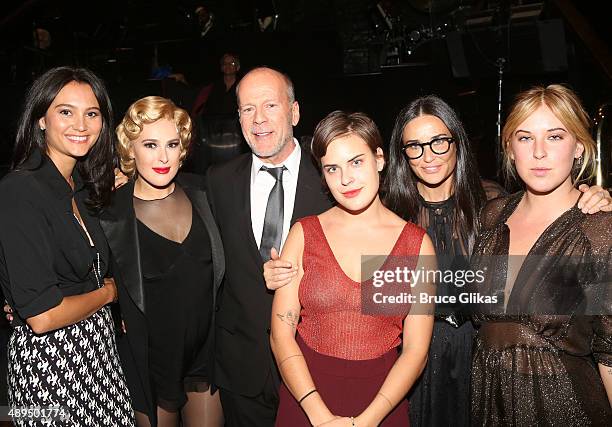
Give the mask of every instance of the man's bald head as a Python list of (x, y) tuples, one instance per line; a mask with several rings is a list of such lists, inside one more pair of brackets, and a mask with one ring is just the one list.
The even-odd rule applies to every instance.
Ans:
[(239, 94), (240, 86), (244, 81), (248, 81), (252, 78), (262, 74), (267, 74), (274, 75), (280, 79), (282, 79), (286, 87), (287, 97), (290, 104), (295, 101), (295, 95), (293, 83), (289, 76), (282, 72), (275, 69), (269, 67), (261, 66), (262, 67), (257, 67), (251, 70), (247, 73), (244, 76), (236, 86), (236, 93), (238, 104), (240, 104), (240, 98)]

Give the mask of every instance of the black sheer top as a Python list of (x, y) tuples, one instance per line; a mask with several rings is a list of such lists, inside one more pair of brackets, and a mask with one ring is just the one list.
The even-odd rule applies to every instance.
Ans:
[(164, 199), (149, 201), (134, 198), (134, 205), (138, 221), (138, 231), (141, 253), (147, 324), (149, 335), (149, 369), (153, 387), (157, 396), (157, 404), (167, 410), (175, 411), (186, 402), (186, 392), (206, 390), (210, 382), (206, 365), (208, 356), (206, 344), (212, 315), (212, 296), (213, 271), (211, 245), (205, 225), (195, 211), (182, 189), (177, 184), (174, 192)]
[[(453, 198), (438, 202), (428, 202), (419, 195), (420, 207), (417, 220), (417, 224), (425, 228), (434, 245), (439, 269), (445, 271), (454, 271), (469, 268), (469, 246), (464, 234), (460, 232), (455, 221), (455, 204)], [(449, 304), (437, 304), (436, 309), (436, 318), (446, 321), (457, 328), (467, 319), (465, 310), (458, 303), (453, 305)], [(506, 193), (502, 186), (492, 181), (480, 180), (488, 200), (492, 200)], [(437, 295), (452, 295), (456, 297), (461, 290), (454, 286), (438, 286)]]

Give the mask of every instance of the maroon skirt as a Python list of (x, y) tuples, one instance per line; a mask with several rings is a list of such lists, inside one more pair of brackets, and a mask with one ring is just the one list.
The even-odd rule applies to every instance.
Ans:
[[(303, 354), (318, 392), (327, 406), (334, 415), (343, 416), (357, 416), (367, 408), (379, 391), (387, 375), (398, 357), (397, 349), (393, 349), (379, 358), (367, 360), (346, 360), (321, 354), (308, 347), (298, 334), (296, 340)], [(310, 423), (306, 415), (283, 382), (279, 394), (280, 402), (276, 420), (276, 426), (282, 427), (286, 426), (297, 427), (301, 426), (310, 427)], [(408, 405), (407, 399), (403, 399), (399, 405), (384, 419), (380, 426), (389, 427), (404, 427), (409, 426)]]

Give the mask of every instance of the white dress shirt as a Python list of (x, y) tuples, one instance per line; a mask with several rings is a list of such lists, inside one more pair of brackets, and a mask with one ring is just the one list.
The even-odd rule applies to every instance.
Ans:
[(260, 247), (263, 230), (265, 215), (269, 194), (276, 182), (275, 178), (268, 172), (260, 170), (262, 166), (271, 167), (278, 167), (285, 166), (287, 170), (282, 173), (282, 180), (284, 196), (284, 208), (283, 225), (281, 243), (281, 248), (275, 248), (280, 252), (289, 232), (291, 219), (293, 214), (301, 156), (301, 150), (298, 141), (294, 138), (295, 147), (287, 159), (280, 164), (275, 164), (265, 163), (259, 158), (253, 154), (252, 166), (251, 170), (250, 193), (251, 220), (253, 233), (258, 247)]

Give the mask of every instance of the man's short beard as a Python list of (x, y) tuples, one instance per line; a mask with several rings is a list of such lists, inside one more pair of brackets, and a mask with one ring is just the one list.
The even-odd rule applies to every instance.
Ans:
[(254, 146), (247, 142), (253, 153), (259, 158), (265, 159), (273, 157), (280, 153), (285, 147), (293, 138), (289, 136), (285, 141), (281, 141), (280, 143), (273, 147), (272, 151), (264, 152), (257, 150)]

